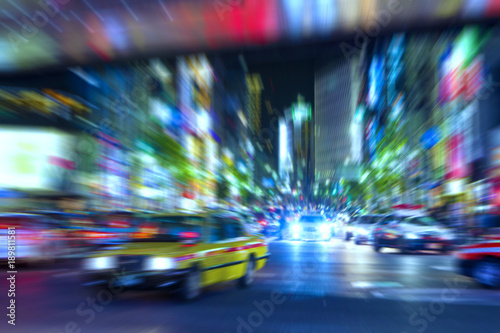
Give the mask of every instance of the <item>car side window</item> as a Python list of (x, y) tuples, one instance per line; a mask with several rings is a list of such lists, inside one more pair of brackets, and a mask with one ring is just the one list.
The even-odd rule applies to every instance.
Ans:
[(233, 220), (234, 228), (236, 233), (236, 237), (244, 237), (246, 233), (245, 234), (245, 230), (243, 226), (239, 221), (235, 220), (234, 222)]
[(237, 231), (233, 220), (229, 218), (225, 218), (226, 219), (223, 219), (224, 239), (230, 239), (238, 237), (237, 235)]
[(377, 225), (382, 226), (386, 226), (390, 224), (394, 219), (390, 217), (386, 217), (386, 218), (381, 219), (378, 223)]
[(224, 235), (223, 224), (221, 220), (216, 218), (210, 226), (209, 238), (210, 237), (209, 241), (212, 243), (216, 242), (221, 241), (224, 239)]

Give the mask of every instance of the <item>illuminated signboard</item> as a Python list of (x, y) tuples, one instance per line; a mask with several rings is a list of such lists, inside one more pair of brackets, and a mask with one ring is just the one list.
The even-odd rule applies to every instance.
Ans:
[(46, 128), (40, 128), (0, 127), (0, 138), (1, 142), (8, 142), (9, 144), (0, 145), (0, 156), (2, 156), (2, 163), (0, 163), (0, 187), (4, 188), (26, 190), (26, 189), (43, 190), (56, 190), (67, 180), (67, 176), (75, 166), (75, 162), (71, 160), (71, 149), (74, 145), (74, 137), (63, 132)]

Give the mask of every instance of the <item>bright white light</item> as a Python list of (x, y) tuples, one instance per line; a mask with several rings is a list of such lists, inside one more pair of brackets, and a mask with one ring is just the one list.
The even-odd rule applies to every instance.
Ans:
[(198, 116), (198, 126), (201, 132), (206, 133), (209, 131), (210, 123), (210, 119), (208, 113), (205, 111), (201, 111)]
[(286, 162), (287, 150), (287, 130), (285, 122), (282, 119), (280, 122), (280, 143), (279, 141), (280, 147), (280, 163), (284, 164)]
[(362, 235), (366, 235), (368, 234), (368, 230), (360, 227), (360, 228), (357, 229), (357, 233)]
[(94, 258), (88, 258), (84, 263), (84, 268), (88, 270), (102, 270), (111, 269), (116, 267), (116, 258), (114, 257), (98, 257)]
[(67, 158), (71, 158), (71, 152), (69, 148), (74, 146), (73, 136), (57, 130), (43, 129), (39, 128), (27, 129), (16, 129), (8, 127), (3, 127), (0, 131), (0, 151), (1, 160), (0, 167), (0, 187), (15, 189), (55, 190), (54, 185), (61, 181), (64, 174), (64, 169), (59, 165), (51, 163), (51, 159), (73, 163), (73, 162)]
[(245, 128), (246, 127), (248, 126), (246, 118), (242, 111), (243, 110), (239, 110), (237, 114), (241, 121)]
[(295, 234), (296, 233), (300, 233), (301, 229), (301, 226), (298, 224), (293, 224), (291, 228), (293, 233)]
[(447, 185), (449, 194), (457, 194), (463, 192), (464, 188), (464, 184), (463, 180), (459, 179), (461, 180), (453, 180), (449, 182), (448, 183)]
[(325, 223), (326, 224), (321, 224), (319, 227), (320, 232), (324, 235), (327, 235), (330, 231), (330, 227), (329, 225)]
[(361, 183), (363, 183), (366, 179), (368, 176), (368, 172), (365, 172), (360, 180)]
[(155, 258), (149, 258), (145, 263), (145, 270), (166, 270), (175, 268), (175, 263), (173, 259), (169, 258), (164, 258), (159, 257)]
[(417, 239), (419, 238), (418, 235), (417, 235), (414, 233), (409, 233), (405, 235), (405, 238), (410, 239)]

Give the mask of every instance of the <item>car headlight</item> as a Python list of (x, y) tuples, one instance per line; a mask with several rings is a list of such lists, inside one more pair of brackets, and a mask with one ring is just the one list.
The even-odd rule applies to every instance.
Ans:
[(369, 234), (368, 233), (368, 230), (363, 228), (358, 228), (357, 230), (358, 234), (365, 235)]
[(324, 234), (326, 234), (330, 232), (330, 226), (327, 224), (321, 224), (319, 227), (319, 231)]
[(156, 257), (154, 258), (149, 258), (145, 261), (144, 268), (146, 270), (152, 270), (150, 271), (159, 270), (167, 270), (172, 269), (176, 267), (176, 265), (175, 261), (171, 258), (168, 258)]
[(405, 238), (410, 239), (417, 239), (420, 237), (417, 234), (413, 233), (407, 233), (406, 235), (405, 233)]
[(445, 233), (441, 234), (441, 237), (445, 240), (452, 240), (454, 238), (453, 234), (449, 233)]
[(300, 233), (301, 229), (301, 226), (299, 224), (296, 224), (292, 225), (292, 232), (296, 233)]
[(110, 256), (106, 256), (108, 257), (99, 257), (89, 258), (84, 261), (84, 268), (88, 270), (103, 270), (112, 269), (116, 267), (116, 257)]

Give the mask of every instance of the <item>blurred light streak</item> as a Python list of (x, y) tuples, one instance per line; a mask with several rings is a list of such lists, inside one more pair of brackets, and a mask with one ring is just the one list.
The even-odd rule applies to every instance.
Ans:
[(120, 2), (124, 5), (127, 10), (131, 15), (134, 19), (135, 21), (139, 22), (139, 19), (135, 12), (133, 11), (125, 0), (120, 0)]
[(76, 20), (80, 22), (87, 30), (88, 31), (93, 34), (94, 32), (94, 30), (86, 23), (80, 17), (75, 11), (71, 10), (70, 12)]
[(170, 20), (171, 21), (173, 21), (174, 20), (172, 16), (166, 6), (164, 2), (162, 1), (164, 0), (158, 0), (158, 2), (161, 6), (163, 10)]
[(93, 7), (88, 0), (83, 0), (83, 1), (91, 10), (103, 23), (104, 21), (104, 20), (100, 13)]

